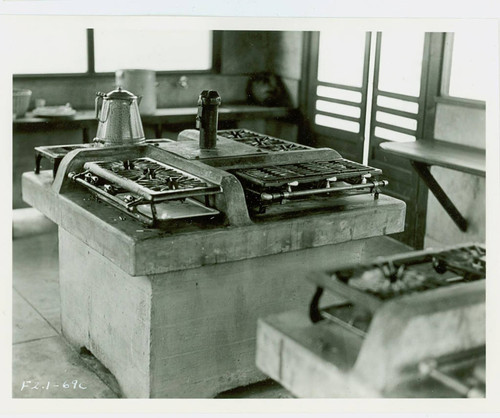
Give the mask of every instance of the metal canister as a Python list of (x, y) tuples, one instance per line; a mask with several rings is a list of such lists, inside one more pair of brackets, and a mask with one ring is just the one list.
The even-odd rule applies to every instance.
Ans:
[(126, 90), (134, 92), (137, 96), (141, 97), (141, 101), (139, 105), (139, 110), (141, 115), (150, 115), (155, 114), (157, 107), (157, 89), (156, 74), (154, 70), (140, 69), (120, 69), (115, 72), (115, 79), (116, 85)]
[(200, 149), (216, 149), (218, 120), (218, 108), (221, 103), (221, 99), (217, 91), (209, 90), (205, 90), (201, 92), (198, 101), (198, 114), (196, 118), (196, 127), (200, 132), (199, 143)]

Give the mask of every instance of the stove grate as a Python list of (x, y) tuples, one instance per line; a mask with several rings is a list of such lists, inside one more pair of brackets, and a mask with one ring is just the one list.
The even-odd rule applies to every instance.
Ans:
[(344, 159), (337, 159), (339, 160), (291, 164), (267, 166), (237, 170), (233, 173), (243, 179), (259, 185), (263, 187), (275, 187), (286, 183), (296, 181), (303, 182), (324, 180), (335, 177), (338, 181), (351, 178), (359, 178), (368, 174), (380, 174), (381, 170), (377, 169)]
[(277, 152), (290, 151), (300, 151), (312, 149), (313, 148), (307, 146), (261, 134), (245, 129), (240, 129), (238, 130), (226, 130), (218, 131), (218, 136), (220, 136), (255, 147), (263, 151)]

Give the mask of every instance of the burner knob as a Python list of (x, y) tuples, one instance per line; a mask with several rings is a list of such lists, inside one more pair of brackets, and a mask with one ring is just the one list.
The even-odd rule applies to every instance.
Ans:
[(298, 181), (295, 181), (287, 183), (287, 191), (290, 192), (292, 191), (291, 188), (299, 185), (299, 182)]
[(96, 185), (99, 179), (99, 178), (91, 173), (87, 173), (85, 176), (85, 179), (87, 182)]
[(115, 195), (116, 193), (116, 191), (114, 187), (110, 184), (105, 184), (103, 187), (106, 192), (112, 195)]
[(326, 180), (326, 188), (330, 188), (331, 184), (329, 183), (333, 182), (336, 182), (337, 180), (337, 178), (336, 177), (332, 177), (327, 179)]
[(436, 272), (440, 274), (444, 274), (447, 270), (447, 266), (445, 261), (437, 258), (435, 257), (433, 257), (432, 262), (434, 268)]
[(372, 177), (371, 173), (368, 173), (366, 174), (361, 175), (361, 182), (362, 184), (366, 184), (367, 183), (367, 179)]

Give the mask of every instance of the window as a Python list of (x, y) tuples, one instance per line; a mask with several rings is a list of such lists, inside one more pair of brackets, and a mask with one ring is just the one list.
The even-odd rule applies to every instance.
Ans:
[(487, 69), (491, 61), (490, 57), (491, 51), (485, 43), (485, 37), (481, 32), (467, 31), (459, 31), (446, 34), (445, 43), (443, 81), (441, 94), (445, 96), (484, 101), (487, 96), (489, 87)]
[(319, 33), (317, 75), (315, 80), (314, 121), (315, 125), (334, 129), (336, 138), (354, 141), (359, 140), (364, 141), (363, 162), (367, 159), (368, 143), (371, 138), (403, 142), (416, 140), (418, 128), (418, 121), (423, 112), (419, 107), (425, 39), (425, 33), (420, 31), (390, 31), (378, 33), (323, 31)]
[(416, 97), (420, 96), (420, 86), (424, 39), (423, 33), (415, 32), (399, 32), (383, 31), (380, 55), (380, 64), (378, 84), (378, 89), (382, 91), (406, 95)]
[(31, 34), (16, 34), (10, 45), (13, 49), (12, 56), (16, 58), (11, 62), (12, 70), (14, 74), (70, 73), (81, 73), (87, 71), (87, 38), (85, 30), (67, 27), (62, 28), (58, 25), (41, 28), (36, 31), (36, 37)]
[(336, 32), (324, 31), (320, 33), (319, 47), (318, 80), (320, 81), (358, 87), (362, 87), (363, 78), (364, 56), (366, 36), (364, 32)]
[(366, 94), (366, 67), (365, 62), (370, 36), (361, 31), (353, 32), (331, 31), (324, 31), (319, 34), (317, 74), (317, 84), (315, 98), (315, 110), (314, 121), (316, 125), (335, 129), (338, 134), (354, 138), (362, 135), (364, 119), (364, 113)]
[(149, 30), (120, 30), (112, 29), (96, 30), (94, 31), (95, 65), (95, 72), (112, 72), (121, 68), (145, 68), (159, 71), (194, 70), (209, 70), (212, 66), (212, 36), (210, 31), (171, 31)]
[(422, 99), (421, 94), (421, 85), (425, 40), (426, 36), (424, 32), (403, 31), (399, 32), (384, 31), (377, 35), (377, 61), (374, 80), (376, 86), (372, 108), (373, 119), (371, 121), (372, 134), (370, 139), (376, 144), (385, 141), (411, 142), (417, 139), (423, 114), (423, 110), (419, 103)]
[(37, 31), (35, 43), (32, 36), (17, 37), (12, 47), (16, 49), (16, 61), (13, 65), (13, 74), (53, 74), (76, 73), (113, 72), (118, 69), (129, 68), (145, 68), (157, 71), (211, 70), (213, 60), (213, 33), (209, 31), (186, 31), (115, 29), (87, 29), (64, 27), (64, 30), (57, 26), (50, 28), (44, 27)]

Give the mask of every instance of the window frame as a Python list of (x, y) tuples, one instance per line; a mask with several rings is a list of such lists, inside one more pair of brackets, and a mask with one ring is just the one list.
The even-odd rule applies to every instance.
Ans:
[(486, 101), (474, 99), (451, 96), (449, 93), (449, 88), (451, 76), (454, 33), (452, 32), (446, 32), (444, 36), (442, 58), (441, 81), (439, 88), (439, 94), (435, 99), (436, 103), (451, 104), (470, 108), (485, 109), (486, 107)]
[[(94, 28), (86, 28), (87, 56), (87, 72), (61, 73), (45, 73), (13, 74), (13, 79), (31, 79), (35, 78), (46, 79), (53, 79), (73, 77), (76, 78), (101, 77), (107, 77), (114, 76), (115, 72), (95, 72), (94, 36)], [(212, 31), (212, 64), (210, 69), (204, 70), (174, 70), (156, 71), (156, 75), (180, 75), (192, 75), (215, 74), (220, 73), (221, 69), (222, 41), (222, 31), (216, 31)]]
[[(320, 31), (310, 32), (309, 46), (310, 50), (308, 78), (307, 116), (313, 133), (325, 136), (330, 136), (334, 135), (336, 139), (344, 141), (354, 147), (363, 146), (366, 122), (366, 114), (368, 95), (369, 59), (371, 51), (371, 31), (363, 31), (365, 35), (364, 64), (361, 87), (352, 86), (335, 83), (318, 81), (319, 47)], [(359, 125), (359, 132), (356, 133), (336, 128), (320, 125), (315, 123), (315, 116), (322, 113), (316, 109), (316, 100), (323, 100), (341, 104), (346, 104), (360, 109), (360, 114), (359, 118), (355, 118)], [(330, 99), (318, 96), (316, 92), (318, 86), (332, 87), (344, 90), (357, 92), (361, 93), (361, 100), (359, 103), (340, 100), (342, 99)], [(333, 113), (329, 116), (350, 121), (352, 118)]]
[[(424, 35), (420, 82), (420, 91), (418, 96), (412, 96), (379, 89), (379, 83), (380, 65), (383, 35), (383, 31), (377, 31), (376, 35), (375, 64), (373, 80), (373, 86), (370, 127), (370, 150), (369, 155), (373, 156), (372, 146), (377, 147), (381, 142), (392, 141), (385, 138), (380, 137), (375, 134), (376, 127), (379, 127), (415, 137), (415, 141), (421, 140), (424, 132), (425, 96), (428, 80), (428, 71), (427, 71), (430, 42), (430, 34), (426, 32)], [(406, 117), (415, 120), (417, 124), (415, 130), (400, 127), (396, 125), (381, 122), (377, 120), (376, 116), (377, 110), (398, 116)], [(378, 105), (377, 100), (379, 96), (382, 96), (418, 104), (418, 109), (417, 113), (406, 112)]]

